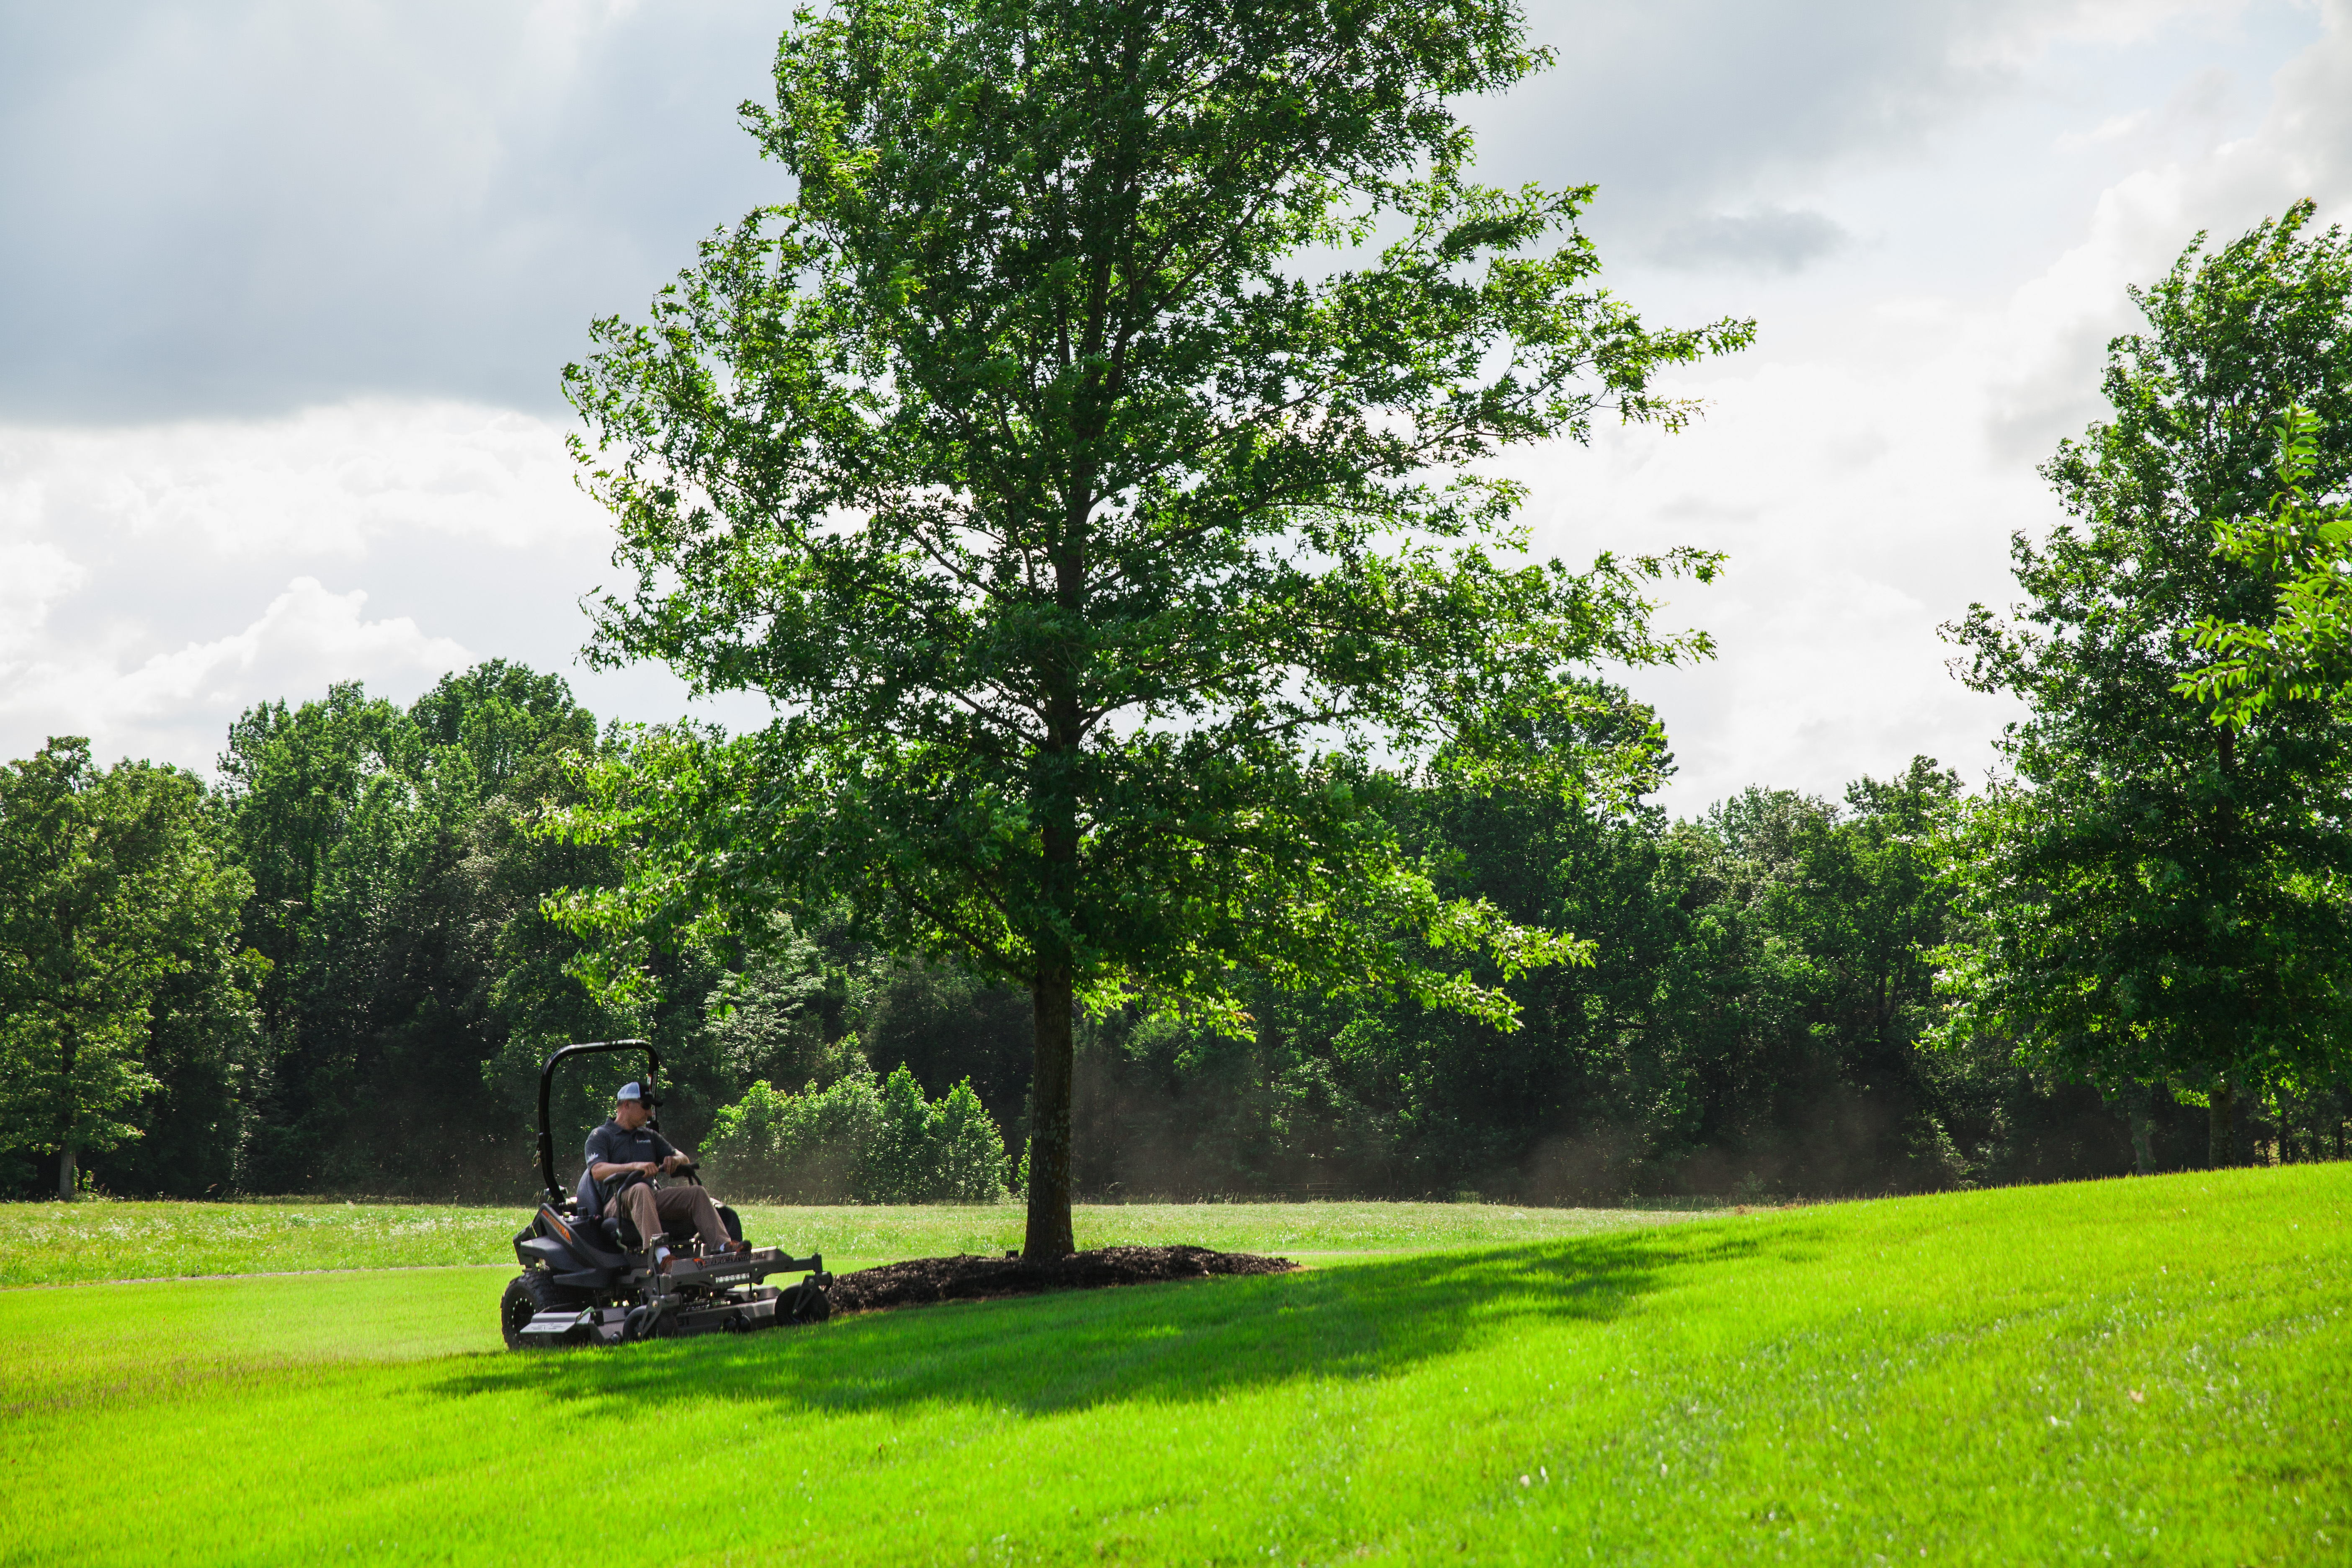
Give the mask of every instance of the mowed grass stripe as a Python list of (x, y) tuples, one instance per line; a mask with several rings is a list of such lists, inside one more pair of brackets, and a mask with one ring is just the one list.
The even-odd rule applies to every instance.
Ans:
[[(132, 1279), (511, 1262), (513, 1235), (530, 1219), (530, 1205), (502, 1207), (309, 1202), (254, 1203), (101, 1202), (0, 1205), (0, 1287)], [(1497, 1204), (1339, 1203), (1079, 1205), (1073, 1218), (1080, 1247), (1187, 1243), (1228, 1250), (1397, 1251), (1541, 1240), (1687, 1218), (1688, 1211), (1519, 1208)], [(743, 1203), (737, 1205), (748, 1237), (796, 1253), (875, 1260), (1003, 1251), (1023, 1243), (1024, 1215), (1017, 1205), (795, 1207)]]
[[(0, 1292), (0, 1412), (82, 1402), (100, 1392), (110, 1401), (170, 1399), (172, 1387), (196, 1379), (247, 1378), (258, 1370), (331, 1363), (400, 1362), (504, 1351), (498, 1322), (499, 1299), (516, 1268), (506, 1265), (462, 1265), (386, 1270), (221, 1277), (164, 1281), (113, 1282)], [(847, 1258), (844, 1270), (885, 1260)]]
[[(503, 1561), (593, 1534), (598, 1563), (1146, 1561), (1678, 1562), (2346, 1562), (2352, 1167), (2192, 1175), (1790, 1211), (1501, 1247), (1337, 1263), (1305, 1273), (874, 1314), (808, 1331), (570, 1354), (459, 1353), (394, 1360), (360, 1296), (319, 1303), (348, 1324), (352, 1361), (316, 1336), (299, 1365), (105, 1384), (106, 1365), (141, 1365), (135, 1335), (77, 1352), (72, 1318), (26, 1319), (27, 1304), (101, 1299), (110, 1318), (171, 1293), (299, 1291), (294, 1279), (10, 1294), (0, 1304), (13, 1369), (47, 1355), (80, 1366), (86, 1397), (18, 1403), (5, 1418), (13, 1481), (0, 1504), (0, 1561)], [(384, 1300), (420, 1280), (474, 1288), (458, 1275), (386, 1277)]]

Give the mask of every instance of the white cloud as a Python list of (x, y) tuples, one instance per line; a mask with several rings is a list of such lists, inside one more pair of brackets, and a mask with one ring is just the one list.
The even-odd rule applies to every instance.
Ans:
[(476, 405), (376, 398), (260, 421), (216, 419), (101, 428), (0, 427), (0, 470), (15, 481), (0, 497), (0, 525), (16, 533), (73, 533), (101, 525), (142, 544), (197, 540), (220, 555), (257, 557), (290, 550), (320, 558), (356, 559), (386, 536), (425, 534), (510, 548), (545, 547), (603, 538), (604, 517), (576, 488), (561, 426), (529, 414)]
[(2011, 527), (2043, 518), (2048, 507), (2029, 468), (1988, 462), (1980, 428), (1991, 358), (1970, 323), (1938, 331), (1906, 323), (1918, 357), (1893, 371), (1875, 365), (1870, 343), (1843, 362), (1753, 363), (1695, 384), (1713, 401), (1707, 419), (1687, 433), (1612, 432), (1587, 453), (1556, 453), (1528, 476), (1550, 504), (1536, 520), (1543, 546), (1574, 559), (1607, 545), (1627, 550), (1683, 542), (1727, 552), (1730, 568), (1715, 585), (1670, 588), (1664, 624), (1705, 626), (1718, 641), (1717, 659), (1683, 671), (1625, 671), (1619, 679), (1660, 708), (1681, 765), (1668, 805), (1689, 813), (1752, 782), (1793, 786), (1832, 795), (1852, 778), (1896, 771), (1916, 752), (1978, 773), (2007, 707), (1968, 692), (1948, 678), (1937, 627), (1973, 598), (2006, 595), (2001, 543)]
[(2091, 143), (2116, 141), (2137, 133), (2151, 124), (2154, 117), (2150, 111), (2143, 110), (2130, 113), (2109, 116), (2087, 132), (2068, 133), (2060, 137), (2056, 144), (2060, 152), (2071, 152)]
[[(0, 539), (0, 661), (15, 649), (29, 642), (46, 622), (51, 604), (77, 590), (88, 579), (86, 571), (50, 543)], [(0, 674), (6, 670), (5, 663), (0, 663)]]
[(1689, 671), (1630, 673), (1633, 689), (1658, 703), (1683, 764), (1668, 803), (1687, 812), (1756, 781), (1832, 794), (1864, 772), (1884, 775), (1922, 752), (1976, 776), (1992, 763), (1991, 741), (2012, 706), (1963, 689), (1945, 668), (1955, 653), (1935, 632), (1973, 600), (2004, 606), (2016, 596), (2006, 552), (2011, 532), (2039, 533), (2060, 515), (2035, 468), (2058, 441), (2105, 412), (2096, 389), (2106, 341), (2135, 322), (2125, 288), (2158, 278), (2200, 228), (2225, 239), (2307, 194), (2322, 202), (2322, 219), (2352, 216), (2352, 4), (2330, 0), (2326, 34), (2277, 70), (2269, 105), (2252, 132), (2201, 153), (2126, 170), (2093, 194), (2059, 243), (1998, 292), (1918, 294), (1907, 268), (1851, 265), (1830, 284), (1790, 283), (1799, 328), (1760, 349), (1688, 381), (1714, 405), (1703, 424), (1680, 437), (1611, 431), (1589, 453), (1554, 452), (1530, 465), (1541, 543), (1566, 555), (1685, 542), (1728, 552), (1732, 565), (1717, 586), (1675, 589), (1668, 621), (1706, 626), (1721, 642), (1720, 659)]
[[(362, 679), (373, 693), (407, 701), (446, 671), (493, 655), (564, 675), (598, 710), (646, 719), (671, 718), (690, 707), (681, 684), (658, 669), (588, 675), (573, 660), (590, 629), (575, 601), (609, 574), (610, 520), (575, 484), (561, 426), (529, 414), (472, 405), (377, 398), (258, 420), (207, 420), (93, 429), (0, 426), (0, 756), (23, 756), (52, 733), (89, 733), (102, 750), (209, 769), (228, 721), (254, 701), (318, 698), (333, 680)], [(697, 710), (737, 723), (761, 721), (763, 705), (718, 701)]]
[(475, 0), (128, 0), (102, 6), (15, 7), (0, 58), (0, 187), (8, 190), (11, 244), (0, 249), (0, 408), (7, 418), (108, 421), (225, 412), (263, 414), (378, 394), (470, 398), (553, 410), (558, 366), (583, 352), (593, 316), (640, 310), (655, 285), (691, 258), (698, 237), (788, 188), (735, 123), (740, 100), (764, 95), (783, 11), (761, 0), (697, 0), (644, 6)]
[(257, 621), (229, 636), (151, 658), (136, 670), (110, 683), (95, 706), (110, 716), (150, 717), (200, 708), (225, 718), (278, 692), (326, 679), (434, 677), (473, 662), (473, 655), (453, 639), (425, 636), (409, 616), (370, 622), (362, 614), (368, 596), (362, 589), (331, 595), (312, 576), (290, 582)]
[[(364, 590), (331, 594), (314, 577), (294, 579), (249, 625), (226, 636), (153, 655), (128, 668), (113, 647), (71, 648), (0, 670), (0, 724), (39, 735), (89, 734), (101, 756), (126, 750), (195, 764), (190, 745), (216, 747), (230, 721), (247, 708), (289, 692), (313, 696), (337, 679), (417, 685), (475, 661), (468, 650), (452, 639), (425, 635), (409, 616), (367, 620)], [(178, 742), (158, 751), (140, 743), (161, 738)]]
[(1768, 207), (1741, 214), (1719, 214), (1689, 220), (1668, 228), (1651, 247), (1650, 259), (1663, 267), (1694, 268), (1712, 267), (1790, 274), (1847, 246), (1853, 237), (1828, 216), (1811, 210)]
[[(103, 6), (17, 7), (0, 61), (0, 187), (8, 190), (12, 244), (0, 249), (0, 417), (113, 422), (222, 412), (259, 415), (373, 395), (445, 396), (553, 411), (559, 365), (583, 353), (593, 317), (635, 312), (709, 230), (790, 191), (735, 123), (739, 101), (763, 99), (787, 8), (757, 0), (667, 0), (602, 5), (475, 0), (127, 0)], [(1751, 0), (1537, 0), (1529, 26), (1560, 62), (1503, 101), (1465, 106), (1489, 130), (1486, 163), (1498, 178), (1602, 185), (1596, 223), (1629, 254), (1712, 215), (1806, 206), (1802, 187), (1843, 168), (1908, 159), (1966, 115), (2016, 98), (2053, 47), (2118, 47), (2189, 26), (2217, 35), (2250, 6), (2234, 0), (1824, 0), (1764, 6)]]
[[(361, 679), (393, 695), (410, 694), (467, 659), (470, 643), (562, 668), (585, 634), (572, 599), (594, 579), (610, 534), (603, 512), (575, 488), (559, 427), (529, 414), (468, 405), (374, 399), (260, 421), (209, 420), (89, 429), (0, 426), (0, 751), (20, 756), (52, 733), (89, 733), (104, 746), (194, 766), (209, 766), (228, 718), (263, 698), (318, 696), (332, 679)], [(399, 603), (392, 615), (362, 616), (372, 590)]]

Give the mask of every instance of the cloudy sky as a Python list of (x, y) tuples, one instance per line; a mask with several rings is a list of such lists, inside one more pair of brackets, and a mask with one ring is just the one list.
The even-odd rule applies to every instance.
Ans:
[[(257, 700), (316, 696), (339, 679), (405, 700), (446, 669), (497, 655), (565, 672), (601, 714), (670, 718), (683, 690), (657, 668), (594, 676), (576, 667), (582, 594), (612, 577), (602, 516), (572, 485), (557, 374), (600, 314), (635, 314), (708, 231), (785, 190), (736, 125), (735, 105), (759, 96), (787, 5), (724, 0), (231, 0), (0, 4), (0, 755), (22, 756), (51, 733), (89, 733), (100, 751), (209, 767), (229, 719)], [(1675, 593), (1668, 617), (1717, 634), (1717, 661), (1632, 679), (1664, 716), (1683, 767), (1667, 802), (1685, 813), (1753, 781), (1826, 792), (1925, 752), (1980, 777), (2005, 710), (1953, 682), (1935, 628), (1975, 600), (2007, 601), (2007, 539), (2053, 520), (2035, 464), (2094, 416), (2103, 343), (2130, 321), (2126, 285), (2156, 278), (2200, 229), (2229, 236), (2308, 194), (2327, 220), (2352, 219), (2352, 0), (1619, 1), (1538, 4), (1530, 18), (1560, 63), (1507, 100), (1473, 107), (1490, 178), (1601, 185), (1591, 223), (1614, 289), (1659, 322), (1754, 315), (1759, 346), (1686, 379), (1711, 405), (1703, 427), (1672, 437), (1624, 431), (1525, 459), (1542, 550), (1570, 557), (1687, 542), (1729, 552), (1725, 580)]]

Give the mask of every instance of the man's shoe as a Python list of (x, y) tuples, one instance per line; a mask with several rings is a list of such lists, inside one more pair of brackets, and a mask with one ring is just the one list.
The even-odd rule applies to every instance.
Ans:
[(724, 1256), (740, 1257), (747, 1256), (752, 1249), (751, 1245), (746, 1241), (732, 1240), (721, 1245), (720, 1251)]

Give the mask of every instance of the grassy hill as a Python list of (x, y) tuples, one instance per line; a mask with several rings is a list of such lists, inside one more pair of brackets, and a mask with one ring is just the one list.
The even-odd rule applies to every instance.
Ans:
[[(2200, 1174), (1759, 1213), (1407, 1251), (1324, 1247), (1311, 1272), (871, 1315), (803, 1331), (520, 1356), (494, 1349), (499, 1268), (452, 1268), (0, 1290), (0, 1560), (7, 1563), (344, 1561), (644, 1563), (1133, 1562), (2352, 1563), (2352, 1165)], [(1198, 1209), (1201, 1240), (1248, 1246), (1248, 1221)], [(1264, 1210), (1262, 1233), (1313, 1235), (1313, 1210)], [(12, 1270), (23, 1232), (0, 1220)]]

